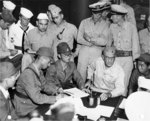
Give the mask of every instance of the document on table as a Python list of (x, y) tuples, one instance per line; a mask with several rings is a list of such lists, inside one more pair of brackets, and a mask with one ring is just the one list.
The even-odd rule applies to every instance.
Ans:
[(119, 106), (119, 108), (124, 109), (125, 107), (126, 98), (124, 98)]
[(100, 105), (95, 108), (89, 108), (83, 107), (85, 108), (80, 108), (80, 111), (78, 112), (76, 112), (82, 116), (87, 116), (87, 118), (95, 121), (99, 118), (100, 118), (100, 116), (110, 117), (114, 110), (114, 107), (105, 106), (101, 105)]
[(88, 96), (89, 94), (84, 92), (79, 89), (75, 88), (70, 88), (72, 89), (65, 89), (64, 92), (65, 93), (71, 96), (76, 98), (80, 98)]
[(114, 107), (106, 106), (102, 105), (98, 105), (97, 107), (100, 112), (101, 116), (110, 117), (114, 110)]

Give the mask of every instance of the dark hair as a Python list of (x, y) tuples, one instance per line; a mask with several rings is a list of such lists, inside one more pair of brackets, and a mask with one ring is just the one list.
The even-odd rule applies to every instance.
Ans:
[(148, 66), (150, 66), (150, 63), (148, 62), (143, 62)]

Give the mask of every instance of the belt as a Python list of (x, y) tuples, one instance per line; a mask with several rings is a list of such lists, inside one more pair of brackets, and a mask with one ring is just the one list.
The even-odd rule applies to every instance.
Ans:
[(15, 49), (20, 50), (22, 51), (22, 47), (18, 46), (15, 45), (15, 47), (14, 45)]
[(21, 98), (28, 99), (29, 99), (29, 97), (17, 91), (15, 91), (15, 95), (16, 95)]
[(126, 51), (120, 50), (116, 50), (116, 56), (119, 57), (125, 57), (132, 56), (132, 51)]

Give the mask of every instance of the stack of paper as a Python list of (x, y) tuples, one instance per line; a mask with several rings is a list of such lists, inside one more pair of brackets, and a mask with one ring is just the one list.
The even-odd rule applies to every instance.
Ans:
[(76, 98), (80, 98), (88, 96), (89, 94), (82, 91), (76, 88), (73, 88), (69, 89), (63, 90), (65, 91), (63, 92), (71, 96)]
[(80, 111), (78, 112), (76, 112), (82, 116), (87, 116), (87, 118), (95, 121), (99, 118), (100, 118), (100, 116), (110, 117), (114, 109), (114, 107), (105, 106), (99, 105), (95, 108), (88, 108), (84, 107), (80, 108)]

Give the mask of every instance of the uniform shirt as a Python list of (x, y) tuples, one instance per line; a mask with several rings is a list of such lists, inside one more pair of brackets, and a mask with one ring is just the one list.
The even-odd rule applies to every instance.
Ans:
[(96, 42), (98, 44), (96, 45), (104, 46), (106, 45), (108, 38), (109, 29), (109, 25), (106, 21), (102, 20), (95, 23), (94, 22), (91, 16), (90, 18), (84, 19), (83, 22), (82, 20), (80, 25), (79, 28), (78, 35), (77, 39), (78, 43), (83, 45), (88, 46), (90, 43), (86, 40), (85, 40), (84, 36), (85, 32), (90, 38), (91, 36), (91, 40)]
[(0, 59), (10, 56), (10, 53), (6, 45), (5, 35), (4, 30), (3, 31), (0, 27)]
[(117, 24), (111, 24), (110, 29), (110, 41), (108, 42), (113, 42), (115, 47), (116, 47), (117, 50), (130, 51), (132, 51), (132, 55), (134, 60), (138, 57), (140, 56), (140, 51), (139, 40), (137, 30), (135, 26), (136, 25), (134, 25), (129, 22), (124, 22), (122, 26), (120, 26)]
[(47, 47), (52, 48), (53, 44), (53, 39), (54, 41), (52, 34), (47, 31), (45, 32), (40, 32), (38, 28), (36, 26), (35, 28), (29, 31), (25, 39), (25, 50), (28, 49), (33, 50), (31, 51), (36, 51), (41, 47)]
[(141, 53), (150, 53), (150, 30), (149, 32), (147, 28), (145, 29), (144, 29), (140, 31), (139, 32), (139, 36), (141, 49)]
[[(65, 21), (63, 21), (63, 23), (59, 26), (53, 24), (49, 29), (51, 34), (52, 33), (53, 33), (55, 37), (54, 44), (54, 57), (56, 61), (57, 59), (57, 45), (62, 42), (66, 42), (69, 46), (71, 49), (72, 50), (73, 48), (74, 40), (76, 40), (77, 36), (77, 30), (76, 26), (72, 24)], [(61, 36), (62, 34), (62, 38), (60, 41), (57, 37), (58, 33), (59, 34), (62, 33)]]
[(16, 95), (14, 98), (15, 105), (16, 111), (18, 115), (23, 116), (27, 115), (28, 113), (32, 111), (36, 108), (37, 108), (39, 104), (51, 104), (55, 102), (56, 101), (56, 97), (54, 96), (49, 96), (45, 94), (41, 93), (42, 92), (49, 93), (47, 94), (52, 94), (51, 90), (52, 92), (53, 85), (47, 85), (43, 74), (42, 71), (39, 71), (39, 73), (37, 73), (37, 68), (34, 67), (36, 66), (31, 64), (29, 67), (32, 69), (33, 69), (33, 71), (27, 68), (28, 69), (25, 69), (18, 79), (17, 83), (16, 84), (16, 91), (20, 93), (22, 95), (26, 96), (26, 98), (20, 97)]
[(115, 97), (123, 94), (124, 92), (125, 87), (124, 84), (124, 75), (125, 75), (123, 70), (120, 65), (118, 65), (115, 61), (111, 68), (106, 68), (105, 64), (102, 58), (100, 57), (88, 66), (88, 79), (92, 79), (93, 77), (93, 73), (94, 75), (94, 86), (101, 90), (101, 92), (111, 92), (113, 98), (114, 97)]
[[(9, 37), (10, 41), (12, 41), (15, 46), (23, 47), (22, 46), (22, 39), (24, 31), (23, 30), (21, 27), (20, 19), (17, 23), (12, 25), (9, 30)], [(28, 27), (29, 27), (26, 32), (27, 33), (32, 29), (35, 27), (30, 23), (29, 22)], [(21, 50), (19, 50), (19, 53), (21, 53)]]
[(135, 68), (132, 73), (130, 78), (129, 85), (129, 93), (132, 93), (137, 91), (138, 87), (138, 80), (139, 76), (141, 76), (142, 75), (137, 68)]
[(77, 30), (76, 26), (72, 24), (67, 22), (68, 21), (63, 21), (63, 22), (60, 26), (54, 25), (53, 24), (51, 28), (50, 28), (53, 32), (54, 30), (54, 32), (56, 36), (60, 33), (62, 32), (62, 38), (63, 39), (59, 40), (56, 38), (55, 42), (57, 45), (61, 42), (65, 42), (68, 43), (69, 46), (72, 50), (73, 48), (73, 43), (75, 38), (76, 40), (77, 36)]
[(138, 89), (138, 79), (140, 76), (144, 76), (146, 79), (150, 79), (150, 74), (146, 75), (146, 76), (139, 72), (140, 71), (136, 68), (135, 68), (132, 73), (130, 79), (129, 83), (130, 81), (129, 86), (129, 92), (132, 93), (137, 91)]
[[(10, 112), (10, 106), (11, 108), (10, 104), (9, 99), (5, 98), (5, 93), (3, 89), (1, 90), (0, 88), (0, 121), (7, 121), (8, 119), (7, 118)], [(2, 92), (2, 90), (3, 90), (3, 91)]]
[[(10, 41), (9, 36), (9, 29), (5, 30), (4, 31), (6, 43), (6, 47), (9, 49), (14, 49), (14, 44)], [(12, 25), (11, 24), (11, 26), (12, 26)]]
[(56, 86), (61, 87), (64, 89), (69, 88), (71, 88), (75, 86), (81, 89), (84, 87), (83, 79), (82, 78), (80, 74), (77, 70), (76, 66), (74, 62), (69, 62), (68, 61), (67, 66), (63, 71), (63, 68), (60, 60), (58, 60), (48, 68), (46, 74), (46, 79), (50, 82), (55, 84)]

